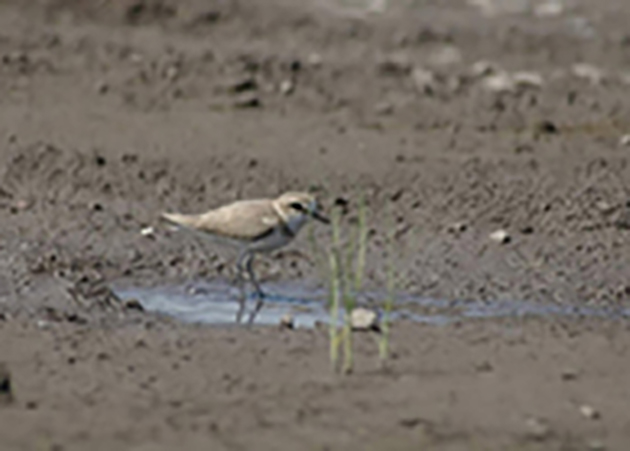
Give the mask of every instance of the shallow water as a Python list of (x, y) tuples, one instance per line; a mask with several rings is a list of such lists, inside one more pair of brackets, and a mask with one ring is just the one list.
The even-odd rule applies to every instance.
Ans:
[[(618, 308), (535, 303), (523, 301), (450, 301), (415, 297), (409, 294), (400, 293), (396, 297), (395, 307), (390, 317), (394, 320), (403, 318), (421, 323), (443, 324), (464, 319), (533, 316), (596, 317), (610, 319), (630, 318), (630, 307)], [(238, 299), (239, 293), (235, 287), (226, 282), (184, 284), (149, 288), (128, 287), (115, 289), (117, 295), (123, 299), (137, 299), (146, 310), (170, 316), (186, 322), (225, 325), (233, 324), (239, 307)], [(256, 318), (256, 324), (277, 325), (285, 314), (293, 316), (295, 327), (313, 327), (318, 323), (328, 323), (329, 313), (325, 302), (327, 294), (324, 289), (294, 282), (280, 284), (267, 283), (264, 287), (267, 294), (264, 305)], [(360, 304), (375, 306), (381, 305), (385, 295), (377, 292), (361, 293)], [(244, 319), (255, 306), (255, 298), (249, 297)]]

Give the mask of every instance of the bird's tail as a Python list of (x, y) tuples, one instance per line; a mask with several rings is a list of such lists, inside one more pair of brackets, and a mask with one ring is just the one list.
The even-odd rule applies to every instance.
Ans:
[(161, 218), (172, 224), (189, 228), (196, 228), (199, 221), (199, 215), (188, 215), (176, 213), (162, 213)]

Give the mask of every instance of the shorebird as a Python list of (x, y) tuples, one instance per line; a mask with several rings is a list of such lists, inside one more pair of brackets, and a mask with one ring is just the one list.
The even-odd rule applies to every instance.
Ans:
[(221, 242), (234, 245), (239, 251), (236, 263), (237, 275), (241, 291), (236, 321), (240, 322), (245, 309), (246, 298), (244, 288), (245, 282), (244, 273), (246, 273), (255, 290), (257, 301), (254, 311), (250, 314), (249, 323), (253, 322), (262, 305), (265, 296), (251, 266), (256, 253), (268, 253), (286, 245), (292, 241), (310, 217), (327, 224), (331, 221), (320, 212), (318, 203), (312, 194), (301, 192), (287, 192), (275, 199), (263, 199), (241, 200), (198, 214), (162, 213), (162, 218), (171, 223), (197, 233), (204, 237), (215, 239)]

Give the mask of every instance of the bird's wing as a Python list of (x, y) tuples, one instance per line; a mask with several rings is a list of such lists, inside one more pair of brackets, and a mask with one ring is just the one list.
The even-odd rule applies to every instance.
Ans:
[(221, 207), (198, 216), (194, 221), (194, 228), (200, 231), (206, 232), (221, 236), (243, 240), (253, 240), (270, 232), (274, 228), (281, 224), (282, 221), (269, 200), (252, 200), (240, 201)]

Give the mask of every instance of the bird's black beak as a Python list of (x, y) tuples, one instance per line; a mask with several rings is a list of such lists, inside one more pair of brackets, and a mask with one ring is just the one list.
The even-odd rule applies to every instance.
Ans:
[(313, 218), (325, 224), (330, 224), (330, 219), (325, 216), (318, 211), (316, 210), (317, 211), (313, 211), (311, 215), (312, 215)]

